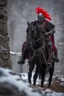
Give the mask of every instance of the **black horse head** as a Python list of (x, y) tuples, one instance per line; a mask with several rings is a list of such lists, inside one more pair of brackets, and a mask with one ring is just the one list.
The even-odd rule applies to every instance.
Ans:
[(27, 43), (33, 42), (36, 32), (36, 27), (35, 27), (33, 22), (29, 23), (28, 21), (27, 23), (28, 27), (27, 28), (27, 32), (26, 30), (27, 34), (27, 38), (25, 39), (27, 39)]
[(44, 34), (42, 33), (44, 33), (41, 26), (37, 25), (38, 24), (34, 25), (34, 22), (28, 23), (30, 22), (27, 22), (28, 26), (27, 31), (27, 39), (26, 37), (27, 41), (28, 44), (33, 44), (35, 48), (37, 48), (41, 47), (44, 43)]

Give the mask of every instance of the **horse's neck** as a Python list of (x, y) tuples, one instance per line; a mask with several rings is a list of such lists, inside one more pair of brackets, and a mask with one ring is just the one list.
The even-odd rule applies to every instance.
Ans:
[(36, 33), (37, 31), (35, 38), (35, 40), (39, 39), (40, 37), (41, 39), (42, 33), (39, 29), (36, 29)]
[(35, 39), (34, 46), (36, 48), (41, 48), (39, 47), (45, 46), (45, 38), (41, 31), (40, 32), (38, 31)]

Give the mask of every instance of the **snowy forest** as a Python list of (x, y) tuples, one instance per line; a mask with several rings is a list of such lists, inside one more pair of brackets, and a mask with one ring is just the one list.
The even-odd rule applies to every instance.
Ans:
[[(64, 24), (63, 26), (64, 20), (64, 0), (0, 0), (0, 8), (1, 12), (0, 13), (0, 95), (12, 95), (17, 96), (15, 95), (22, 96), (64, 96)], [(45, 10), (49, 13), (52, 19), (51, 21), (55, 26), (55, 32), (54, 36), (55, 42), (55, 46), (57, 47), (58, 53), (59, 62), (55, 62), (54, 67), (54, 71), (52, 79), (51, 85), (50, 89), (47, 85), (48, 85), (48, 80), (49, 76), (48, 72), (45, 76), (44, 83), (44, 87), (40, 88), (41, 79), (42, 78), (38, 77), (36, 82), (36, 86), (34, 86), (28, 82), (28, 74), (29, 70), (28, 59), (25, 60), (25, 64), (22, 65), (17, 63), (21, 57), (22, 53), (22, 46), (23, 44), (26, 40), (26, 30), (28, 26), (27, 24), (27, 20), (29, 22), (36, 20), (37, 20), (37, 15), (35, 11), (36, 6), (37, 7), (39, 6)], [(33, 76), (35, 71), (35, 67), (32, 74), (32, 76), (31, 80), (33, 84)]]

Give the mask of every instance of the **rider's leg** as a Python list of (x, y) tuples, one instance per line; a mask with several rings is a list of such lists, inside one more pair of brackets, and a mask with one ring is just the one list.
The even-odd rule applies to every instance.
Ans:
[(48, 66), (50, 66), (51, 68), (52, 64), (52, 59), (53, 53), (52, 48), (52, 44), (49, 40), (48, 45), (48, 49), (49, 55), (48, 62)]
[(49, 50), (49, 55), (48, 62), (48, 66), (52, 66), (52, 51), (50, 47)]
[(22, 51), (22, 55), (19, 61), (17, 62), (20, 64), (24, 64), (25, 62), (26, 57), (27, 59), (28, 53), (28, 49), (26, 45), (25, 47)]
[(53, 45), (53, 50), (54, 54), (53, 59), (54, 61), (59, 62), (58, 53), (58, 51), (55, 45)]

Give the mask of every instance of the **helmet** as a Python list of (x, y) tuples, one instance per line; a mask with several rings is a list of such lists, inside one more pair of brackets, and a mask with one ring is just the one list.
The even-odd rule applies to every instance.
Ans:
[[(51, 20), (50, 14), (42, 8), (41, 7), (38, 7), (36, 8), (36, 13), (38, 15), (38, 19), (40, 21), (43, 22), (45, 19)], [(41, 20), (42, 20), (42, 21)]]
[(43, 23), (45, 19), (44, 15), (41, 13), (39, 13), (37, 17), (39, 23)]

